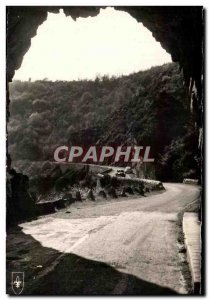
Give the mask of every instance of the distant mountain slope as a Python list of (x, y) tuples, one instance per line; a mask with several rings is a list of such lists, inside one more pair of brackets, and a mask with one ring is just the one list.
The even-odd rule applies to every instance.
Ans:
[[(53, 160), (53, 152), (57, 146), (69, 144), (79, 145), (102, 144), (123, 144), (130, 143), (134, 140), (140, 145), (150, 145), (156, 159), (156, 167), (162, 166), (162, 158), (167, 150), (174, 142), (182, 139), (187, 135), (190, 122), (189, 104), (182, 84), (183, 78), (177, 64), (172, 63), (118, 78), (109, 78), (105, 76), (94, 81), (83, 80), (70, 82), (62, 81), (51, 82), (46, 80), (31, 82), (14, 81), (10, 86), (10, 96), (11, 100), (10, 109), (10, 121), (8, 125), (9, 137), (9, 150), (14, 163), (20, 160), (38, 161)], [(196, 148), (190, 150), (190, 161), (196, 154)], [(195, 167), (195, 161), (192, 166), (187, 166), (186, 172)], [(195, 130), (190, 128), (190, 133), (195, 134)], [(178, 154), (176, 159), (181, 159), (182, 155)], [(183, 150), (185, 145), (182, 140)]]

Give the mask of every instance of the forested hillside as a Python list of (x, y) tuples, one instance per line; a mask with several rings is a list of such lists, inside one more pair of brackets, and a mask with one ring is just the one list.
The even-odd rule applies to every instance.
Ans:
[(134, 142), (140, 145), (150, 145), (155, 159), (156, 177), (163, 180), (180, 180), (188, 174), (192, 177), (197, 177), (198, 167), (198, 152), (194, 147), (197, 136), (195, 129), (192, 125), (189, 103), (182, 83), (183, 81), (182, 75), (177, 64), (172, 63), (157, 67), (141, 72), (118, 78), (109, 78), (105, 76), (92, 81), (85, 80), (69, 82), (65, 81), (57, 81), (53, 82), (45, 80), (30, 82), (13, 81), (10, 85), (10, 121), (8, 125), (9, 139), (9, 149), (14, 167), (25, 161), (29, 162), (53, 160), (54, 148), (63, 145), (87, 145), (98, 144), (102, 145), (113, 144), (129, 144)]

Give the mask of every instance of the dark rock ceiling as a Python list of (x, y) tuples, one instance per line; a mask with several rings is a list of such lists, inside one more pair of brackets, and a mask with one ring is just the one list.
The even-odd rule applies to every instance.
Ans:
[[(152, 32), (154, 38), (159, 41), (164, 49), (171, 54), (173, 61), (178, 62), (183, 69), (186, 83), (188, 86), (190, 77), (196, 81), (197, 88), (200, 89), (200, 82), (202, 67), (202, 43), (203, 31), (202, 16), (203, 12), (201, 6), (193, 7), (144, 7), (146, 6), (139, 7), (117, 6), (115, 9), (128, 12), (134, 18), (140, 22)], [(47, 18), (47, 12), (59, 13), (59, 9), (63, 8), (65, 15), (70, 16), (75, 20), (79, 17), (93, 17), (99, 14), (101, 7), (51, 7), (38, 6), (34, 7), (30, 6), (20, 7), (11, 6), (7, 8), (7, 75), (8, 81), (12, 80), (15, 70), (20, 67), (25, 53), (27, 52), (31, 44), (31, 38), (36, 35), (38, 26), (42, 24)], [(70, 36), (65, 38), (71, 38)]]

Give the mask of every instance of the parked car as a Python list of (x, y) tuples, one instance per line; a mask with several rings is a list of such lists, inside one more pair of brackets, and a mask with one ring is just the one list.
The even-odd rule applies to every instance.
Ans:
[(129, 166), (125, 168), (125, 174), (133, 174), (134, 173), (132, 169), (131, 170), (131, 166), (130, 168)]
[(126, 176), (123, 170), (117, 170), (116, 175), (118, 177), (125, 177)]

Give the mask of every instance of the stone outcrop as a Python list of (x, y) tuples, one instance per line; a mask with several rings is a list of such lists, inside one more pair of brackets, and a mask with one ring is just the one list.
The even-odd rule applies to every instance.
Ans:
[(95, 197), (93, 193), (92, 189), (89, 189), (89, 190), (87, 194), (87, 199), (93, 201), (95, 201)]
[(105, 192), (103, 191), (105, 190), (100, 190), (98, 194), (98, 197), (104, 199), (108, 198), (107, 197)]
[(14, 170), (10, 170), (7, 174), (7, 198), (6, 213), (7, 211), (6, 218), (6, 222), (8, 227), (14, 225), (18, 222), (26, 220), (30, 220), (36, 217), (38, 213), (36, 205), (35, 200), (32, 196), (28, 191), (29, 187), (29, 178), (25, 175), (18, 173)]

